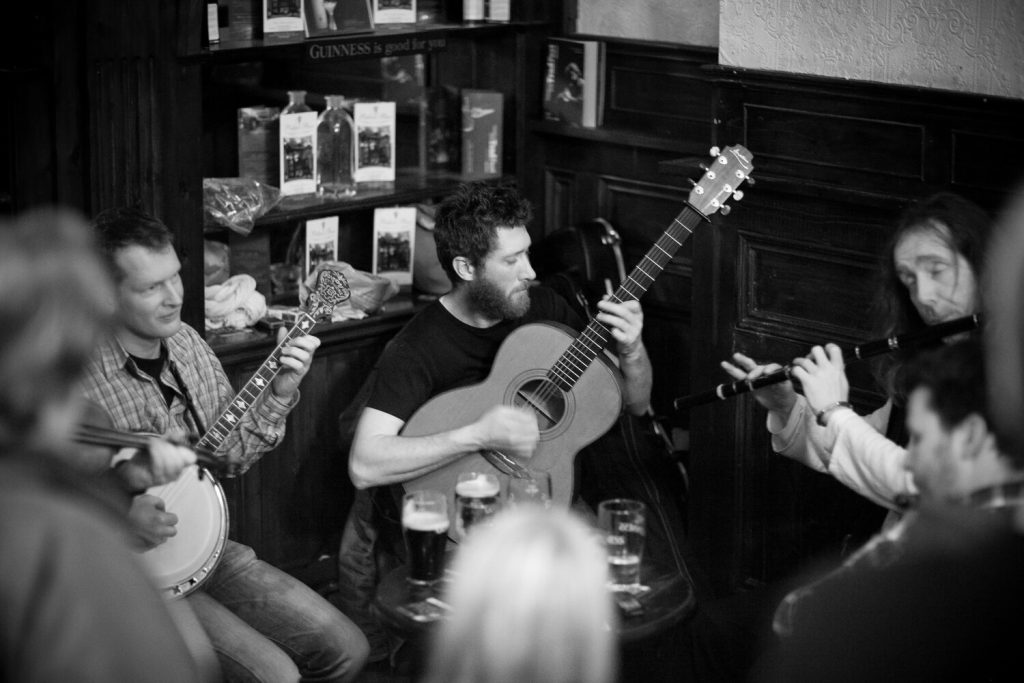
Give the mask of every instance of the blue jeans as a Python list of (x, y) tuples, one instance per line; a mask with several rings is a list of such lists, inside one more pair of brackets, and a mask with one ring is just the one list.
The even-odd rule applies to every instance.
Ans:
[(228, 540), (222, 558), (213, 575), (202, 588), (187, 598), (213, 645), (227, 681), (263, 681), (270, 683), (297, 681), (353, 681), (366, 662), (369, 646), (362, 632), (346, 617), (316, 592), (290, 575), (258, 559), (251, 548)]

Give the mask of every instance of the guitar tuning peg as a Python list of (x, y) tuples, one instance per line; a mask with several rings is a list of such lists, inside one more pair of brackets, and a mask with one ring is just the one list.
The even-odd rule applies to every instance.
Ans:
[(742, 200), (742, 199), (744, 195), (743, 191), (739, 190), (738, 190), (734, 192), (732, 196), (734, 200), (738, 201)]
[(720, 211), (723, 216), (729, 214), (732, 208), (728, 205), (723, 205), (720, 210)]
[(749, 176), (745, 179), (749, 186), (754, 186), (756, 183), (755, 179), (753, 176)]
[(717, 146), (712, 146), (709, 151), (710, 156), (714, 157), (718, 157), (720, 153), (720, 148)]
[(691, 185), (695, 187), (697, 185), (697, 181), (691, 178), (687, 178), (687, 180)]
[(707, 171), (708, 170), (708, 166), (706, 164), (702, 163), (700, 163), (699, 166), (703, 171)]

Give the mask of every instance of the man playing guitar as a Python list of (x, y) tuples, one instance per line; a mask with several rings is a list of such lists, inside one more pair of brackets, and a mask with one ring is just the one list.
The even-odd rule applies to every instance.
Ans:
[[(182, 284), (171, 232), (162, 222), (136, 208), (105, 210), (94, 221), (99, 242), (114, 277), (120, 321), (113, 338), (106, 342), (89, 366), (84, 388), (87, 396), (106, 410), (115, 428), (124, 432), (185, 433), (201, 436), (220, 414), (238, 401), (218, 358), (198, 333), (181, 320)], [(312, 677), (318, 680), (349, 681), (356, 678), (366, 657), (366, 640), (356, 627), (317, 593), (289, 575), (256, 558), (252, 548), (228, 540), (209, 579), (186, 597), (214, 646), (227, 679), (278, 681)], [(279, 372), (224, 436), (220, 453), (244, 470), (281, 441), (287, 415), (298, 400), (298, 386), (309, 368), (320, 339), (302, 333), (283, 346), (278, 360)], [(171, 503), (137, 490), (131, 516), (155, 545), (175, 534), (178, 517), (171, 511)]]
[[(434, 233), (441, 262), (454, 288), (418, 315), (387, 348), (378, 364), (375, 389), (358, 425), (350, 463), (351, 476), (357, 488), (403, 482), (478, 449), (493, 449), (529, 458), (538, 442), (538, 426), (533, 411), (504, 405), (491, 406), (478, 420), (447, 432), (420, 437), (401, 436), (402, 425), (426, 400), (446, 390), (482, 380), (489, 371), (497, 348), (511, 331), (528, 322), (556, 321), (579, 331), (583, 326), (564, 301), (546, 289), (529, 286), (536, 276), (528, 258), (531, 239), (525, 224), (531, 219), (531, 207), (510, 188), (480, 184), (463, 187), (438, 208)], [(651, 365), (641, 338), (643, 315), (638, 301), (616, 302), (600, 302), (598, 319), (611, 330), (623, 380), (623, 396), (630, 412), (642, 416), (649, 404), (652, 379)]]
[[(388, 346), (378, 362), (368, 402), (359, 417), (350, 454), (349, 473), (357, 489), (404, 483), (454, 463), (475, 451), (496, 451), (528, 467), (542, 435), (535, 410), (501, 402), (468, 408), (478, 415), (462, 423), (414, 437), (402, 433), (413, 414), (431, 399), (448, 390), (481, 382), (491, 371), (500, 347), (509, 335), (529, 322), (552, 321), (570, 327), (575, 335), (585, 324), (561, 296), (544, 286), (531, 286), (536, 276), (529, 259), (531, 239), (526, 227), (532, 216), (531, 205), (512, 188), (481, 184), (464, 185), (438, 207), (434, 232), (439, 259), (454, 288), (416, 315)], [(612, 411), (616, 411), (623, 400), (629, 413), (642, 416), (648, 408), (652, 383), (651, 365), (641, 337), (643, 314), (638, 300), (624, 302), (600, 301), (597, 319), (609, 329), (611, 349), (617, 356), (621, 397), (616, 389)], [(371, 536), (370, 506), (361, 505), (359, 492), (340, 555), (344, 608), (368, 634), (374, 649), (370, 659), (382, 656), (372, 620), (363, 618), (373, 586), (364, 586), (363, 595), (356, 594), (368, 548), (354, 540)], [(530, 359), (537, 348), (522, 348), (520, 353)], [(352, 534), (354, 524), (365, 531)]]

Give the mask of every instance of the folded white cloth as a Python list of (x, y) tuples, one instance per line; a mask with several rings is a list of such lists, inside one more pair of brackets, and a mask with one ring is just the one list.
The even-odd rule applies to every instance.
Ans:
[(264, 295), (256, 291), (256, 282), (252, 276), (245, 274), (231, 276), (222, 284), (205, 287), (205, 316), (207, 329), (218, 329), (224, 327), (235, 329), (249, 327), (266, 315), (267, 307)]

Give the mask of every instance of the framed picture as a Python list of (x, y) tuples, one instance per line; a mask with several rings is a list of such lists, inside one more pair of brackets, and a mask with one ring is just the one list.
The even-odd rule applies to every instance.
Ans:
[(303, 0), (303, 8), (305, 35), (310, 38), (360, 33), (372, 31), (374, 27), (372, 0)]
[(407, 23), (415, 23), (416, 19), (416, 0), (373, 0), (373, 18), (375, 23), (382, 24)]
[(283, 33), (302, 33), (304, 29), (303, 22), (303, 9), (302, 0), (263, 0), (263, 29), (265, 37)]
[(411, 288), (413, 272), (413, 255), (416, 225), (416, 207), (379, 207), (374, 210), (373, 257), (372, 272), (377, 275), (389, 278), (402, 288)]

